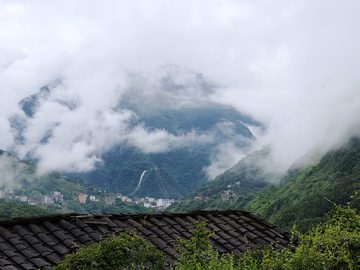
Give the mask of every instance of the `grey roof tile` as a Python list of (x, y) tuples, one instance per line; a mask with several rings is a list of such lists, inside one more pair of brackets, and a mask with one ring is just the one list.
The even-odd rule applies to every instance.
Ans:
[(203, 220), (207, 223), (205, 230), (216, 233), (210, 236), (210, 242), (220, 254), (230, 252), (236, 253), (246, 252), (249, 248), (253, 248), (258, 244), (275, 243), (275, 247), (281, 248), (289, 244), (291, 235), (282, 231), (276, 227), (244, 210), (196, 210), (183, 213), (151, 213), (84, 215), (76, 213), (61, 215), (53, 215), (25, 218), (0, 220), (0, 269), (39, 269), (49, 269), (63, 260), (65, 255), (78, 249), (79, 245), (90, 245), (106, 238), (115, 236), (124, 231), (131, 233), (135, 232), (140, 237), (149, 239), (156, 247), (164, 252), (170, 262), (175, 263), (175, 257), (174, 246), (178, 238), (188, 239), (193, 236), (194, 225)]
[(7, 265), (7, 266), (2, 267), (2, 270), (17, 270), (19, 269), (11, 265)]
[[(164, 222), (160, 220), (159, 220), (156, 218), (149, 218), (150, 223), (151, 222), (157, 226), (162, 227), (162, 226), (166, 226), (168, 224)], [(173, 223), (176, 224), (176, 223), (177, 222)]]
[(23, 268), (20, 269), (31, 270), (37, 270), (38, 268), (34, 266), (27, 263), (23, 263), (19, 265)]
[(4, 228), (0, 226), (0, 234), (5, 240), (9, 240), (10, 238), (14, 238), (15, 236)]

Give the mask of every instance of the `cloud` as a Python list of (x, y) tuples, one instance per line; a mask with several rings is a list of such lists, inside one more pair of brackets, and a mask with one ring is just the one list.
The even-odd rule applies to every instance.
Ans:
[(14, 185), (15, 180), (19, 180), (23, 175), (23, 174), (20, 169), (19, 160), (15, 157), (11, 155), (10, 155), (6, 152), (0, 154), (0, 186), (10, 187), (13, 188), (13, 183)]
[(247, 151), (241, 150), (234, 145), (233, 141), (225, 143), (219, 145), (216, 154), (211, 157), (211, 165), (207, 167), (203, 168), (208, 176), (209, 180), (212, 180), (234, 165), (240, 160), (246, 156), (246, 154), (250, 154)]
[[(23, 156), (31, 149), (44, 162), (47, 157), (58, 156), (59, 160), (45, 164), (43, 168), (82, 170), (90, 168), (103, 150), (131, 135), (134, 143), (146, 151), (163, 151), (181, 141), (191, 141), (190, 134), (180, 140), (160, 130), (150, 132), (140, 127), (131, 133), (128, 128), (134, 113), (118, 110), (118, 101), (131, 90), (147, 98), (149, 102), (168, 101), (171, 106), (183, 106), (208, 100), (231, 105), (265, 123), (268, 132), (259, 136), (258, 147), (271, 142), (275, 150), (274, 157), (286, 167), (319, 143), (330, 144), (337, 140), (350, 136), (358, 123), (360, 104), (360, 78), (357, 73), (360, 67), (360, 38), (356, 33), (360, 20), (357, 13), (360, 3), (354, 0), (338, 1), (333, 0), (309, 1), (234, 1), (230, 0), (192, 1), (137, 0), (129, 2), (110, 0), (100, 5), (98, 1), (63, 1), (59, 2), (14, 0), (0, 3), (0, 129), (0, 149), (11, 149)], [(20, 120), (25, 117), (18, 105), (19, 100), (37, 93), (44, 85), (51, 85), (51, 95), (42, 101), (33, 118), (26, 122), (27, 128), (22, 132), (27, 141), (22, 145), (15, 145), (10, 120), (15, 114)], [(177, 92), (166, 91), (165, 76), (185, 86)], [(208, 88), (198, 87), (202, 80), (208, 82)], [(49, 144), (40, 144), (45, 133)], [(195, 73), (202, 73), (204, 79), (197, 77)], [(67, 161), (60, 165), (59, 159)]]
[(204, 144), (211, 143), (216, 139), (213, 133), (199, 134), (194, 130), (185, 134), (178, 136), (169, 133), (164, 130), (155, 129), (154, 131), (150, 131), (145, 128), (141, 125), (140, 125), (131, 130), (131, 133), (127, 135), (128, 141), (142, 150), (146, 153), (157, 153), (166, 152), (177, 147), (186, 145), (190, 145), (194, 143)]

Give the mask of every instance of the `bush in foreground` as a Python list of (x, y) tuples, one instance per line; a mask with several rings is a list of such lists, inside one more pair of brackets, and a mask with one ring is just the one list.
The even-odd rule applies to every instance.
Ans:
[(166, 263), (163, 253), (155, 248), (148, 240), (124, 232), (115, 238), (109, 238), (101, 242), (89, 246), (80, 248), (78, 252), (66, 256), (64, 262), (55, 267), (56, 270), (84, 270), (133, 269), (161, 269)]

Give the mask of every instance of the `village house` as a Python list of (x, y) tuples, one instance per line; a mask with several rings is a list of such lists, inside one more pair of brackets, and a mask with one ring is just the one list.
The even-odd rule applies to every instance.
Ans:
[(115, 204), (115, 196), (105, 196), (105, 203), (108, 204)]
[(85, 194), (79, 194), (78, 199), (79, 197), (79, 202), (85, 204), (86, 202), (87, 195)]
[(89, 198), (90, 201), (99, 201), (101, 200), (95, 197), (97, 196), (91, 195), (90, 195)]

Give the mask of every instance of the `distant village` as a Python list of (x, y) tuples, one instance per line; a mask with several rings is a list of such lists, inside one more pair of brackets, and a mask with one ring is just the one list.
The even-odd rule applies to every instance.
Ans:
[[(234, 191), (229, 188), (231, 188), (235, 186), (240, 186), (241, 182), (239, 181), (233, 185), (229, 185), (227, 186), (228, 190), (223, 191), (222, 195), (221, 193), (221, 198), (222, 202), (228, 201), (233, 199), (234, 200), (235, 200), (239, 197), (238, 196)], [(210, 198), (205, 196), (197, 195), (195, 196), (194, 197), (194, 201), (203, 201), (207, 202), (210, 201)], [(193, 200), (189, 199), (185, 201), (188, 203), (192, 201)]]
[[(159, 198), (161, 199), (150, 198), (152, 197), (138, 198), (136, 197), (132, 199), (128, 197), (121, 194), (116, 194), (116, 196), (105, 196), (104, 200), (106, 204), (115, 204), (116, 199), (120, 199), (124, 202), (136, 203), (137, 204), (141, 203), (146, 207), (150, 208), (154, 208), (157, 210), (162, 210), (171, 205), (176, 200), (172, 199), (165, 199)], [(86, 194), (80, 194), (79, 197), (79, 202), (82, 203), (86, 203), (88, 197), (90, 201), (101, 201), (95, 196), (91, 195), (89, 196)]]
[[(0, 190), (0, 198), (8, 197), (11, 199), (18, 199), (19, 201), (28, 203), (30, 205), (36, 205), (38, 206), (56, 204), (60, 204), (64, 202), (64, 196), (58, 191), (51, 191), (49, 195), (44, 195), (35, 199), (33, 198), (28, 198), (28, 196), (13, 196), (14, 192), (12, 188), (5, 188), (4, 190)], [(143, 198), (130, 198), (121, 194), (117, 194), (114, 196), (105, 196), (104, 200), (106, 204), (115, 204), (117, 198), (124, 202), (135, 203), (137, 204), (142, 203), (145, 207), (152, 208), (160, 211), (171, 205), (176, 200), (172, 199), (157, 199), (149, 197)], [(97, 202), (102, 201), (94, 195), (80, 194), (79, 193), (78, 198), (74, 198), (74, 201), (78, 201), (83, 204), (87, 203), (87, 201)]]
[[(107, 204), (115, 204), (117, 199), (121, 199), (122, 202), (136, 203), (137, 204), (142, 203), (145, 207), (149, 208), (153, 208), (158, 211), (164, 210), (176, 201), (173, 199), (157, 199), (149, 197), (141, 198), (131, 198), (127, 196), (121, 194), (117, 194), (112, 196), (105, 196), (103, 201)], [(30, 205), (35, 205), (39, 206), (55, 204), (62, 204), (64, 201), (64, 196), (58, 191), (51, 191), (50, 194), (41, 196), (35, 199), (33, 198), (29, 198), (26, 196), (13, 196), (14, 192), (12, 188), (5, 188), (4, 190), (0, 190), (0, 198), (8, 197), (11, 199), (17, 199), (22, 202), (28, 203)], [(221, 198), (223, 202), (233, 199), (237, 199), (238, 195), (230, 189), (233, 186), (239, 186), (241, 182), (236, 182), (235, 185), (228, 185), (228, 190), (223, 191)], [(78, 201), (83, 204), (87, 203), (88, 201), (97, 202), (102, 200), (93, 195), (79, 194), (78, 198), (74, 198), (74, 201)], [(208, 202), (211, 198), (197, 195), (193, 198), (196, 202), (198, 200)], [(190, 198), (187, 202), (191, 202)]]

